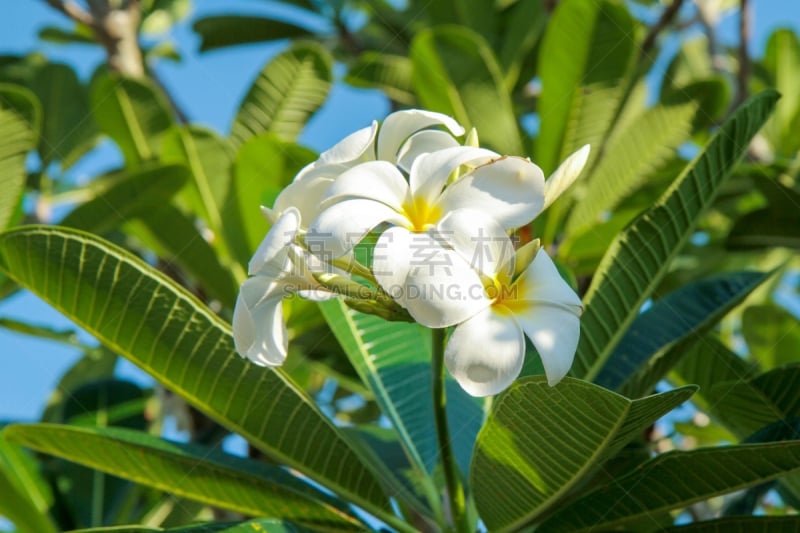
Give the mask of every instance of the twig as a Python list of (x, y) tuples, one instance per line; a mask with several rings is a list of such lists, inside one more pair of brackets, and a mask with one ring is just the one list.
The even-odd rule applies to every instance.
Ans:
[(654, 26), (649, 31), (640, 49), (640, 57), (645, 57), (652, 49), (655, 45), (657, 37), (663, 30), (667, 28), (679, 12), (684, 0), (674, 0), (671, 5), (664, 10), (661, 16)]
[(60, 0), (46, 0), (49, 5), (67, 16), (74, 21), (90, 26), (94, 25), (94, 20), (93, 16), (79, 5), (70, 1), (64, 2)]
[(737, 78), (737, 87), (736, 98), (733, 107), (737, 107), (746, 99), (748, 92), (748, 83), (750, 71), (750, 61), (748, 51), (748, 47), (750, 31), (750, 23), (748, 9), (749, 0), (740, 0), (739, 46), (738, 51), (739, 66)]

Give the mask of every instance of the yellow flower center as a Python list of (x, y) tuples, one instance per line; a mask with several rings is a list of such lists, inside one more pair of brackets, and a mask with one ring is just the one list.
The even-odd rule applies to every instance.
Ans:
[(413, 198), (411, 202), (403, 204), (403, 210), (406, 217), (412, 225), (412, 231), (418, 232), (422, 232), (426, 231), (435, 225), (441, 217), (441, 211), (437, 206), (430, 204), (423, 198)]
[(498, 272), (493, 278), (483, 277), (484, 287), (487, 297), (493, 301), (491, 305), (496, 311), (501, 312), (509, 311), (513, 313), (518, 309), (525, 306), (523, 299), (524, 284), (521, 279), (513, 283), (510, 275), (504, 272)]

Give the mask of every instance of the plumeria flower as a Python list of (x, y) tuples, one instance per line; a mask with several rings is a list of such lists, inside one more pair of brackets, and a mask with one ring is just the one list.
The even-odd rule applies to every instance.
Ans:
[[(317, 160), (303, 168), (291, 183), (276, 198), (273, 208), (265, 210), (268, 217), (273, 223), (287, 207), (297, 207), (303, 224), (313, 220), (319, 211), (321, 202), (328, 188), (339, 175), (360, 163), (368, 161), (382, 160), (408, 169), (418, 154), (433, 150), (452, 147), (460, 145), (454, 136), (464, 135), (464, 128), (448, 115), (413, 109), (400, 111), (390, 114), (379, 128), (375, 120), (370, 126), (354, 132), (328, 150), (322, 153)], [(440, 126), (450, 131), (428, 129)]]
[(447, 215), (440, 225), (452, 246), (480, 272), (484, 290), (482, 296), (485, 303), (483, 309), (455, 327), (445, 347), (445, 363), (452, 376), (470, 395), (483, 396), (496, 394), (507, 388), (518, 376), (525, 360), (525, 335), (530, 339), (540, 355), (549, 384), (554, 386), (566, 375), (572, 363), (579, 339), (582, 304), (577, 295), (563, 279), (547, 254), (536, 245), (536, 253), (530, 253), (532, 246), (524, 247), (514, 254), (512, 242), (501, 225), (485, 214), (475, 211), (464, 210)]
[[(488, 150), (464, 146), (457, 146), (415, 156), (407, 181), (398, 167), (385, 161), (368, 162), (356, 166), (339, 176), (326, 193), (322, 212), (311, 225), (306, 242), (313, 238), (317, 247), (334, 257), (346, 254), (373, 229), (385, 222), (393, 226), (381, 234), (375, 246), (373, 270), (378, 283), (422, 325), (438, 328), (456, 324), (472, 316), (486, 305), (485, 299), (470, 287), (480, 286), (480, 279), (474, 268), (439, 237), (443, 230), (439, 225), (447, 214), (463, 209), (487, 213), (505, 229), (513, 229), (528, 223), (541, 211), (545, 201), (545, 182), (541, 169), (527, 159), (501, 156)], [(454, 171), (467, 164), (471, 169), (449, 184)]]
[(301, 220), (299, 210), (290, 206), (281, 215), (265, 237), (248, 265), (249, 278), (242, 283), (235, 307), (232, 324), (235, 346), (238, 353), (260, 366), (280, 366), (285, 360), (288, 349), (288, 340), (282, 305), (283, 298), (295, 293), (307, 299), (321, 301), (337, 296), (324, 288), (313, 276), (314, 271), (319, 268), (317, 259), (295, 243)]

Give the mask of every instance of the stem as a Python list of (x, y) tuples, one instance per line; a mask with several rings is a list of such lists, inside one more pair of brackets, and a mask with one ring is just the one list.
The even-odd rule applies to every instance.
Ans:
[(748, 83), (750, 71), (750, 62), (748, 52), (748, 45), (750, 30), (748, 12), (748, 0), (740, 0), (739, 49), (738, 47), (739, 65), (739, 69), (737, 75), (737, 90), (733, 108), (737, 107), (747, 99)]
[(452, 521), (456, 531), (463, 532), (469, 531), (465, 510), (465, 499), (454, 458), (449, 433), (446, 411), (446, 399), (444, 359), (445, 329), (432, 329), (432, 384), (434, 413), (438, 445), (443, 468)]

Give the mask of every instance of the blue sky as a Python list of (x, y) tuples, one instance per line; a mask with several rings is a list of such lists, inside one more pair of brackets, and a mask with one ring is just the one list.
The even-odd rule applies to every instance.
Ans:
[[(189, 22), (175, 28), (172, 36), (185, 58), (181, 65), (163, 61), (156, 70), (193, 121), (227, 132), (231, 118), (251, 82), (269, 58), (282, 48), (282, 44), (253, 45), (198, 55), (198, 40), (191, 31)], [(50, 392), (60, 376), (80, 355), (76, 349), (0, 330), (0, 420), (32, 420), (38, 417)], [(42, 45), (35, 36), (44, 25), (68, 26), (63, 17), (48, 7), (43, 0), (18, 0), (6, 8), (0, 22), (0, 54), (21, 54), (39, 50), (53, 61), (64, 61), (74, 65), (83, 79), (87, 79), (94, 68), (103, 58), (99, 49), (82, 46)], [(379, 93), (349, 88), (340, 83), (334, 87), (330, 100), (302, 135), (301, 142), (319, 151), (331, 145), (346, 134), (385, 116), (389, 105)], [(800, 2), (783, 0), (754, 0), (754, 29), (751, 49), (756, 56), (761, 55), (769, 33), (779, 26), (789, 26), (800, 32)], [(56, 328), (72, 328), (71, 323), (33, 295), (22, 293), (0, 304), (0, 316), (46, 324)], [(273, 9), (270, 2), (195, 0), (194, 10), (189, 20), (208, 15), (234, 11), (267, 14)], [(74, 179), (94, 175), (101, 169), (118, 164), (118, 155), (111, 146), (100, 154), (77, 165), (72, 172)], [(729, 17), (722, 25), (721, 38), (730, 41), (736, 34), (737, 18)], [(120, 371), (122, 375), (141, 382), (148, 379), (130, 364), (123, 362)]]

